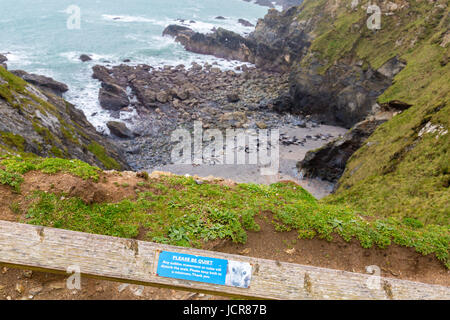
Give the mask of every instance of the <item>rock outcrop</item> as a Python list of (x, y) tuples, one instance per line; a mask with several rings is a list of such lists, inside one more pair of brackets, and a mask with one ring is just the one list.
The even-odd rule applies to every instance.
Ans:
[(87, 62), (92, 60), (92, 59), (89, 55), (85, 54), (81, 54), (83, 55), (80, 55), (79, 59), (83, 62)]
[[(282, 97), (282, 108), (284, 112), (297, 113), (304, 115), (311, 115), (316, 121), (335, 125), (340, 125), (349, 128), (379, 110), (377, 99), (393, 82), (393, 78), (405, 67), (406, 62), (398, 56), (392, 57), (379, 66), (373, 66), (368, 59), (360, 58), (353, 50), (338, 47), (336, 50), (332, 45), (334, 41), (332, 35), (329, 40), (324, 37), (336, 32), (328, 25), (329, 31), (323, 31), (323, 25), (327, 19), (333, 19), (338, 7), (322, 3), (317, 7), (310, 0), (302, 6), (290, 8), (282, 12), (271, 9), (264, 18), (259, 20), (255, 29), (247, 38), (221, 28), (209, 34), (200, 34), (186, 27), (171, 25), (164, 31), (164, 35), (171, 35), (188, 50), (198, 53), (213, 55), (221, 58), (234, 59), (253, 63), (260, 68), (290, 73), (290, 101)], [(340, 41), (344, 42), (348, 38), (356, 43), (367, 34), (365, 20), (360, 7), (361, 18), (354, 23)]]
[(253, 24), (247, 20), (243, 19), (238, 19), (238, 23), (239, 23), (244, 26), (249, 27), (254, 27), (254, 24)]
[(383, 124), (388, 119), (372, 119), (365, 120), (357, 124), (342, 137), (335, 140), (327, 144), (322, 148), (308, 152), (303, 160), (298, 163), (298, 168), (302, 173), (304, 178), (319, 178), (333, 183), (337, 183), (344, 171), (348, 160), (363, 144), (379, 125)]
[(7, 69), (6, 61), (8, 60), (7, 57), (1, 54), (0, 55), (0, 66), (5, 67), (3, 68)]
[(247, 62), (254, 62), (254, 53), (256, 50), (256, 43), (245, 38), (234, 32), (219, 28), (212, 33), (206, 34), (198, 33), (187, 27), (176, 25), (169, 25), (163, 32), (163, 36), (171, 36), (175, 38), (175, 40), (184, 46), (186, 50), (196, 53), (211, 55), (221, 58), (244, 61)]
[(301, 57), (306, 51), (309, 45), (309, 35), (303, 30), (298, 28), (298, 24), (294, 19), (298, 13), (298, 7), (293, 7), (285, 12), (279, 12), (274, 9), (269, 11), (265, 18), (259, 20), (254, 32), (251, 33), (248, 37), (244, 37), (234, 32), (219, 28), (212, 33), (204, 34), (196, 32), (186, 26), (170, 25), (164, 30), (163, 35), (174, 37), (176, 41), (180, 43), (189, 51), (201, 54), (213, 55), (220, 58), (230, 59), (253, 63), (260, 68), (273, 71), (288, 71), (292, 62)]
[(60, 97), (61, 89), (66, 87), (52, 81), (45, 77), (20, 73), (25, 78), (39, 84), (42, 88), (29, 83), (0, 67), (0, 149), (1, 153), (19, 154), (30, 153), (44, 157), (54, 157), (78, 159), (105, 169), (125, 169), (129, 168), (121, 152), (104, 137), (100, 135), (88, 121), (82, 112)]
[(344, 60), (332, 66), (323, 74), (317, 71), (320, 67), (319, 63), (308, 69), (299, 68), (291, 74), (291, 97), (292, 103), (291, 112), (299, 112), (303, 114), (311, 114), (319, 121), (329, 124), (336, 124), (349, 128), (361, 121), (368, 115), (379, 111), (377, 99), (386, 89), (392, 85), (393, 77), (404, 68), (405, 63), (394, 57), (377, 70), (373, 70), (370, 66), (364, 66), (364, 61), (358, 61)]
[(28, 73), (22, 70), (12, 70), (11, 73), (36, 86), (40, 89), (54, 94), (61, 97), (63, 93), (67, 92), (69, 89), (67, 85), (63, 83), (56, 81), (49, 77)]
[(112, 83), (103, 82), (101, 87), (99, 91), (99, 101), (101, 106), (105, 109), (114, 111), (118, 111), (123, 108), (129, 105), (129, 101), (128, 96), (126, 91), (120, 87)]
[(113, 121), (109, 121), (107, 124), (107, 126), (110, 130), (112, 134), (120, 138), (133, 138), (134, 136), (133, 134), (127, 127), (123, 122)]
[[(275, 8), (275, 5), (280, 6), (284, 9), (283, 10), (287, 9), (291, 7), (300, 5), (303, 1), (304, 0), (274, 0), (276, 1), (268, 0), (256, 0), (255, 3), (259, 5), (264, 6), (271, 8)], [(249, 2), (252, 0), (245, 0), (243, 1)]]

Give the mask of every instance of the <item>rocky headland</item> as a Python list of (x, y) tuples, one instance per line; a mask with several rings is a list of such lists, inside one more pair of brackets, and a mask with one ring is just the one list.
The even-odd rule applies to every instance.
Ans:
[(67, 86), (50, 78), (19, 71), (8, 72), (5, 68), (0, 67), (0, 153), (47, 157), (56, 157), (74, 159), (78, 159), (105, 169), (125, 169), (129, 167), (119, 148), (112, 143), (110, 139), (99, 134), (86, 118), (83, 112), (77, 109), (73, 105), (61, 98), (62, 93), (68, 90)]

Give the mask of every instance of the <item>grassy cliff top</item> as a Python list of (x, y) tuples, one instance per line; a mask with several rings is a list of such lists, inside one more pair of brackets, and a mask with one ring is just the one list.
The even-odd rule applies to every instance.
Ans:
[[(260, 227), (254, 218), (263, 216), (279, 232), (296, 230), (300, 239), (322, 238), (331, 241), (336, 234), (348, 242), (356, 238), (365, 249), (374, 246), (385, 248), (393, 244), (412, 248), (424, 255), (433, 254), (449, 268), (450, 226), (425, 225), (413, 218), (396, 219), (392, 218), (366, 219), (363, 212), (353, 210), (345, 205), (332, 205), (319, 202), (304, 189), (293, 183), (277, 183), (269, 186), (250, 184), (226, 184), (215, 181), (199, 181), (189, 177), (171, 175), (154, 177), (144, 173), (117, 172), (107, 173), (79, 161), (51, 158), (38, 158), (30, 159), (19, 157), (3, 156), (0, 162), (0, 183), (9, 187), (10, 193), (15, 193), (17, 200), (7, 204), (19, 220), (27, 223), (99, 234), (131, 238), (140, 237), (145, 240), (184, 246), (200, 246), (205, 242), (220, 239), (230, 239), (236, 242), (246, 243), (248, 230), (258, 231)], [(58, 185), (69, 182), (67, 174), (79, 178), (72, 183), (80, 186), (80, 195), (57, 192)], [(26, 182), (30, 174), (40, 181), (52, 181), (49, 190), (38, 189)], [(113, 174), (125, 177), (120, 182), (112, 181)], [(27, 191), (20, 195), (24, 183)], [(104, 195), (96, 200), (98, 194)], [(88, 196), (89, 202), (82, 196)], [(84, 185), (82, 181), (90, 182)]]

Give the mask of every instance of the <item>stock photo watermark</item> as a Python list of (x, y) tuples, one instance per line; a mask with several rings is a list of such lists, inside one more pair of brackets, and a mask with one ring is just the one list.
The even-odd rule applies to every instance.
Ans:
[(67, 18), (66, 25), (67, 29), (72, 30), (80, 30), (81, 28), (81, 8), (78, 6), (74, 5), (70, 5), (70, 6), (66, 8), (64, 12), (70, 16)]
[(367, 28), (370, 30), (380, 30), (381, 28), (381, 10), (379, 6), (375, 5), (369, 5), (367, 9), (367, 13), (372, 15), (367, 19)]
[(366, 284), (366, 285), (369, 289), (376, 290), (380, 290), (381, 288), (381, 269), (380, 267), (375, 265), (371, 265), (366, 267), (366, 272), (372, 275), (367, 279)]
[(66, 285), (67, 289), (72, 290), (81, 290), (81, 270), (80, 266), (76, 265), (72, 265), (74, 266), (69, 266), (66, 271), (69, 274), (71, 274), (66, 281)]
[(260, 171), (261, 175), (271, 176), (277, 174), (279, 169), (279, 138), (280, 134), (278, 129), (265, 130), (247, 129), (226, 129), (225, 134), (220, 129), (211, 129), (203, 130), (203, 123), (200, 121), (195, 121), (193, 133), (186, 129), (178, 129), (172, 132), (171, 136), (171, 140), (175, 145), (172, 150), (171, 155), (172, 164), (187, 165), (200, 165), (204, 164), (217, 165), (257, 165), (261, 166)]

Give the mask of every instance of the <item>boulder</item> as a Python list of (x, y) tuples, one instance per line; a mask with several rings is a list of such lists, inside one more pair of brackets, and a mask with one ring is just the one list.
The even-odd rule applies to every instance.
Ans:
[(316, 150), (310, 151), (306, 154), (305, 158), (297, 164), (298, 169), (303, 173), (304, 177), (309, 178), (319, 178), (336, 184), (344, 172), (348, 159), (361, 147), (370, 135), (375, 131), (377, 127), (387, 121), (387, 119), (372, 119), (365, 120), (357, 124), (342, 137), (330, 142), (324, 146)]
[(177, 98), (183, 101), (189, 98), (189, 91), (185, 88), (176, 88), (174, 91), (175, 94)]
[(169, 95), (166, 91), (162, 90), (156, 94), (156, 100), (161, 103), (167, 103), (169, 100)]
[(112, 134), (120, 138), (133, 138), (134, 136), (133, 134), (127, 127), (123, 122), (113, 121), (109, 121), (107, 124), (107, 126)]
[(12, 73), (30, 83), (45, 91), (52, 93), (58, 96), (63, 96), (61, 95), (69, 90), (67, 85), (63, 83), (56, 81), (52, 78), (40, 75), (32, 74), (26, 72), (22, 70), (13, 70)]
[(293, 104), (291, 98), (289, 94), (285, 94), (281, 95), (277, 98), (272, 100), (269, 104), (273, 105), (273, 110), (279, 113), (288, 113), (292, 111), (293, 109)]
[(91, 61), (92, 59), (89, 55), (85, 54), (81, 54), (83, 55), (80, 55), (79, 59), (83, 62)]
[(123, 108), (129, 105), (130, 103), (127, 93), (124, 89), (117, 85), (110, 83), (103, 82), (102, 87), (99, 92), (99, 101), (101, 106), (105, 109), (114, 111), (118, 111)]
[(238, 23), (239, 23), (244, 26), (249, 27), (254, 27), (255, 25), (248, 21), (244, 19), (238, 19)]
[(231, 103), (235, 103), (240, 101), (240, 98), (238, 94), (236, 93), (231, 93), (227, 95), (227, 101)]
[(102, 82), (113, 82), (113, 80), (110, 74), (110, 70), (104, 66), (96, 65), (91, 69), (93, 70), (93, 74), (92, 77)]

